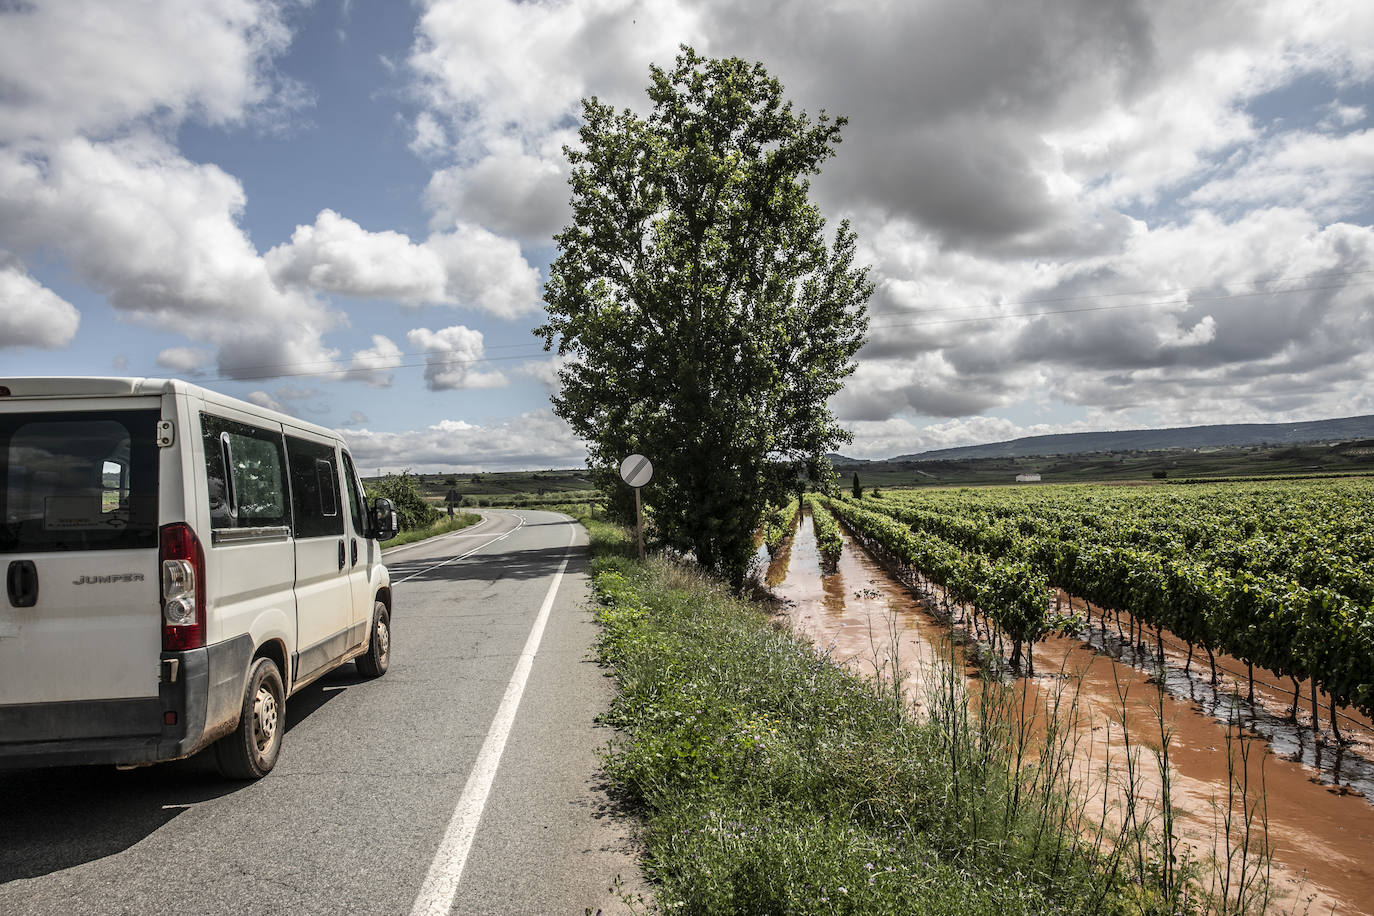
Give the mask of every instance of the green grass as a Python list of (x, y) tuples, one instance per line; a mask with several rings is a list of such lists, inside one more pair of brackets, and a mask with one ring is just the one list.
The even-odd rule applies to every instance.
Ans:
[(951, 666), (927, 699), (933, 715), (917, 722), (900, 692), (843, 668), (717, 582), (666, 559), (635, 563), (629, 533), (603, 522), (587, 521), (593, 548), (593, 581), (602, 631), (597, 652), (619, 685), (617, 699), (605, 719), (622, 731), (607, 753), (605, 768), (614, 789), (644, 819), (645, 870), (655, 887), (655, 908), (668, 914), (986, 914), (1164, 912), (1159, 894), (1115, 852), (1079, 840), (1081, 809), (1048, 773), (1058, 772), (1063, 748), (1031, 749), (1006, 717), (1008, 689), (990, 681), (975, 705), (962, 695), (963, 675)]
[(457, 513), (451, 518), (445, 517), (430, 528), (409, 530), (400, 532), (395, 538), (381, 542), (381, 547), (386, 548), (407, 544), (445, 534), (465, 528), (475, 524), (481, 520), (481, 516), (476, 514), (463, 512)]

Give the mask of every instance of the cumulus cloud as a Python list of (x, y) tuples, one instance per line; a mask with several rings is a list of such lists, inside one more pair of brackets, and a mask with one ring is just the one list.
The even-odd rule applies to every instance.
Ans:
[(861, 421), (853, 424), (856, 440), (853, 447), (847, 447), (842, 450), (846, 456), (879, 460), (939, 449), (987, 443), (1032, 436), (1088, 431), (1103, 428), (1093, 422), (1082, 420), (1069, 423), (1023, 425), (1002, 417), (975, 416), (948, 420), (937, 423), (918, 424), (904, 417), (877, 421)]
[(269, 63), (289, 45), (290, 35), (277, 4), (224, 0), (143, 0), (124, 14), (103, 0), (65, 0), (61, 3), (5, 4), (0, 10), (0, 59), (6, 91), (0, 98), (0, 141), (52, 140), (116, 131), (131, 122), (150, 117), (174, 124), (193, 114), (211, 125), (236, 122), (274, 97), (281, 85)]
[(19, 266), (0, 262), (0, 347), (35, 347), (53, 349), (66, 347), (72, 342), (78, 329), (80, 316), (76, 308), (58, 295), (42, 285)]
[(248, 394), (245, 399), (261, 407), (281, 412), (288, 412), (286, 408), (279, 402), (272, 397), (268, 392), (261, 390), (256, 390)]
[(236, 220), (245, 203), (241, 183), (215, 166), (190, 163), (160, 139), (148, 134), (136, 134), (113, 141), (96, 143), (79, 137), (52, 146), (45, 155), (27, 154), (13, 147), (0, 149), (0, 240), (20, 250), (60, 249), (76, 273), (91, 287), (106, 294), (112, 306), (132, 319), (217, 346), (220, 372), (235, 377), (258, 377), (269, 368), (333, 358), (320, 339), (338, 318), (311, 294), (278, 288)]
[(483, 425), (454, 420), (445, 420), (421, 429), (403, 432), (380, 432), (363, 429), (351, 431), (348, 437), (352, 452), (359, 467), (380, 467), (385, 471), (398, 471), (407, 466), (418, 472), (468, 471), (579, 467), (586, 463), (586, 450), (567, 425), (548, 410), (536, 410), (505, 421)]
[(506, 0), (436, 0), (425, 5), (408, 63), (426, 110), (416, 120), (416, 137), (429, 132), (428, 120), (449, 123), (456, 141), (449, 150), (452, 162), (435, 173), (425, 197), (441, 226), (455, 215), (526, 243), (543, 244), (564, 224), (567, 212), (566, 165), (561, 148), (577, 139), (572, 129), (583, 97), (594, 95), (620, 105), (642, 102), (650, 62), (671, 61), (680, 41), (699, 35), (700, 9), (676, 0), (591, 0), (530, 5)]
[(463, 220), (470, 220), (501, 234), (534, 244), (549, 244), (552, 236), (563, 228), (568, 216), (567, 170), (561, 155), (550, 157), (530, 155), (516, 149), (508, 153), (489, 155), (469, 166), (452, 166), (435, 172), (426, 188), (425, 201), (433, 212), (433, 225), (444, 226)]
[(507, 384), (506, 378), (498, 371), (482, 371), (476, 367), (484, 361), (483, 334), (463, 326), (454, 326), (433, 331), (423, 327), (408, 332), (407, 337), (410, 346), (424, 353), (426, 386), (433, 391), (467, 388), (484, 388), (501, 387)]
[(422, 158), (428, 158), (440, 155), (449, 147), (449, 141), (446, 130), (430, 112), (424, 111), (416, 118), (413, 137), (409, 145), (410, 150)]
[(191, 347), (175, 347), (162, 350), (156, 357), (156, 362), (159, 367), (168, 369), (180, 374), (191, 375), (201, 374), (204, 369), (212, 360), (212, 354), (203, 349)]
[(278, 288), (238, 222), (246, 202), (241, 183), (215, 165), (192, 163), (169, 140), (187, 118), (216, 126), (242, 123), (299, 101), (299, 91), (276, 75), (271, 61), (287, 47), (290, 36), (276, 5), (229, 0), (145, 2), (136, 15), (98, 2), (7, 5), (0, 14), (0, 80), (8, 88), (0, 100), (0, 244), (22, 254), (59, 251), (74, 274), (130, 320), (184, 335), (216, 350), (220, 373), (249, 379), (294, 363), (327, 360), (335, 355), (320, 340), (339, 318), (311, 295)]
[(370, 338), (374, 346), (354, 352), (349, 365), (339, 376), (344, 379), (365, 382), (370, 388), (390, 388), (395, 378), (392, 370), (404, 363), (404, 355), (397, 344), (384, 335), (375, 334)]
[(1200, 186), (1188, 196), (1187, 202), (1212, 207), (1281, 205), (1299, 207), (1332, 220), (1359, 215), (1374, 195), (1374, 129), (1337, 136), (1321, 133), (1298, 132), (1280, 135), (1256, 147), (1230, 175)]
[[(851, 217), (879, 291), (872, 302), (870, 341), (833, 408), (863, 437), (888, 422), (943, 426), (1027, 401), (1068, 404), (1103, 424), (1219, 420), (1260, 412), (1350, 412), (1368, 375), (1374, 233), (1368, 225), (1374, 170), (1364, 99), (1374, 78), (1374, 12), (1366, 4), (1336, 1), (1315, 17), (1303, 3), (1269, 0), (1238, 9), (1172, 2), (1145, 5), (1069, 0), (1023, 8), (985, 1), (802, 9), (778, 2), (742, 5), (719, 0), (576, 0), (536, 5), (506, 0), (433, 0), (425, 8), (409, 62), (425, 112), (459, 138), (425, 194), (437, 227), (465, 218), (526, 241), (548, 236), (567, 218), (562, 155), (584, 95), (644, 110), (648, 63), (670, 66), (681, 41), (706, 54), (762, 60), (800, 107), (849, 116), (844, 143), (814, 188), (829, 218)], [(1300, 80), (1328, 85), (1331, 98), (1316, 111), (1280, 117), (1282, 94)], [(973, 423), (956, 429), (993, 436), (993, 428)], [(552, 365), (535, 363), (520, 371), (547, 376)]]
[(555, 353), (544, 359), (525, 361), (517, 367), (516, 372), (527, 377), (532, 378), (545, 386), (552, 392), (560, 390), (561, 384), (559, 372), (572, 356), (560, 356)]
[(446, 274), (445, 295), (448, 300), (504, 318), (513, 318), (538, 312), (541, 307), (540, 272), (525, 261), (517, 243), (475, 225), (459, 225), (452, 231), (431, 235), (426, 243), (436, 254), (445, 267)]
[(539, 306), (539, 272), (525, 261), (518, 244), (477, 226), (460, 223), (447, 232), (437, 232), (421, 243), (412, 242), (406, 235), (392, 231), (373, 232), (329, 209), (320, 212), (313, 225), (298, 225), (289, 242), (271, 249), (264, 258), (269, 272), (278, 283), (286, 287), (337, 293), (359, 298), (388, 299), (411, 305), (436, 304), (460, 306), (510, 318), (534, 312)]
[(433, 251), (413, 243), (406, 235), (392, 231), (368, 232), (355, 222), (327, 209), (319, 213), (314, 224), (297, 226), (289, 242), (271, 249), (265, 256), (268, 271), (280, 283), (363, 298), (385, 298), (415, 303), (442, 301), (444, 296), (445, 270)]

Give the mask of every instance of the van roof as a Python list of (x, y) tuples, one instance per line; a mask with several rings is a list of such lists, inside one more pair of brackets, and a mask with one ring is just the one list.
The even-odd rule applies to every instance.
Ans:
[(173, 391), (187, 383), (164, 379), (121, 377), (53, 377), (0, 378), (0, 384), (9, 389), (10, 395), (17, 398), (53, 398), (70, 397), (159, 395)]
[(12, 378), (0, 377), (0, 388), (8, 389), (9, 398), (20, 399), (151, 396), (178, 393), (198, 397), (207, 401), (255, 414), (323, 435), (339, 439), (344, 438), (336, 431), (284, 413), (223, 394), (183, 380), (139, 377), (46, 377), (37, 376)]

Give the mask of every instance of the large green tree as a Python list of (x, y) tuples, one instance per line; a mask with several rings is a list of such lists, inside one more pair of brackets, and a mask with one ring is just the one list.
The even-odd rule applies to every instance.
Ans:
[(824, 218), (809, 198), (811, 177), (835, 151), (845, 120), (821, 113), (813, 120), (784, 99), (782, 85), (761, 66), (736, 59), (703, 59), (684, 46), (671, 72), (652, 66), (649, 117), (585, 99), (579, 147), (564, 149), (571, 164), (571, 224), (556, 237), (559, 251), (544, 291), (549, 322), (535, 331), (565, 359), (553, 408), (589, 443), (592, 468), (609, 484), (621, 459), (636, 451), (652, 458), (656, 474), (646, 493), (658, 538), (739, 584), (752, 556), (752, 532), (766, 506), (796, 489), (799, 472), (821, 473), (825, 454), (851, 439), (827, 409), (827, 399), (840, 388), (866, 335), (867, 267), (855, 267), (856, 236), (844, 221), (827, 244)]

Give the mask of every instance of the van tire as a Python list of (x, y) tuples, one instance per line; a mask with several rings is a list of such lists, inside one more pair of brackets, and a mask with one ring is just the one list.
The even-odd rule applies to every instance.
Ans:
[(373, 678), (386, 674), (389, 664), (391, 638), (389, 622), (389, 611), (385, 603), (379, 600), (375, 604), (371, 632), (367, 651), (356, 659), (356, 667), (361, 676)]
[(238, 725), (234, 731), (215, 743), (216, 761), (221, 774), (229, 779), (252, 780), (261, 778), (272, 770), (279, 754), (285, 727), (285, 693), (281, 675), (275, 662), (268, 658), (258, 658), (250, 669)]

